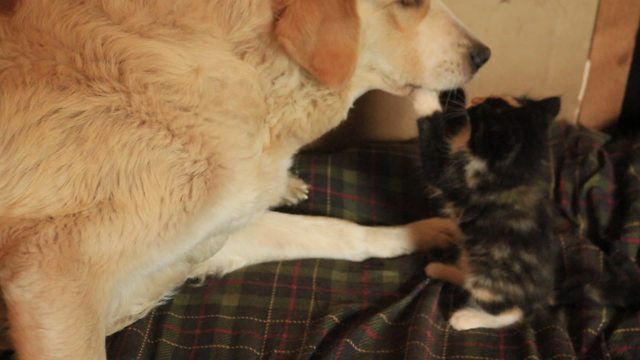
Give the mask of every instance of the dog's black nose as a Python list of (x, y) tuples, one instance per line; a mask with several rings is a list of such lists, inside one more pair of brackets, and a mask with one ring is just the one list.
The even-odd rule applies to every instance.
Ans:
[(474, 71), (478, 70), (490, 59), (491, 55), (491, 50), (487, 46), (480, 44), (476, 44), (470, 52), (471, 65), (472, 65)]

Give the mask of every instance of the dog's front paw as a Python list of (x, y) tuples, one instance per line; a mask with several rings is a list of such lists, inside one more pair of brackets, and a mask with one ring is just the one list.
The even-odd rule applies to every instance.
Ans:
[(431, 218), (412, 223), (407, 225), (416, 248), (423, 251), (445, 248), (460, 244), (463, 238), (463, 234), (456, 222), (448, 218)]
[(291, 174), (289, 177), (286, 191), (279, 205), (291, 206), (295, 205), (303, 201), (308, 199), (309, 189), (310, 191), (310, 186), (301, 179)]

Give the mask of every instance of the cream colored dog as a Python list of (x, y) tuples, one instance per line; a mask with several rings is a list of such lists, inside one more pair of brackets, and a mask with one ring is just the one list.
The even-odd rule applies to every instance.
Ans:
[(21, 359), (104, 359), (104, 338), (144, 315), (187, 278), (223, 273), (258, 262), (296, 258), (325, 257), (353, 260), (403, 255), (413, 250), (415, 231), (431, 246), (444, 246), (458, 233), (453, 223), (443, 220), (430, 220), (397, 228), (369, 228), (334, 219), (287, 215), (267, 211), (271, 206), (305, 197), (306, 185), (287, 173), (297, 149), (339, 124), (356, 97), (375, 87), (401, 95), (420, 89), (429, 93), (462, 85), (489, 57), (488, 49), (473, 39), (438, 1), (413, 0), (2, 0), (0, 8), (0, 285), (7, 306), (11, 337)]

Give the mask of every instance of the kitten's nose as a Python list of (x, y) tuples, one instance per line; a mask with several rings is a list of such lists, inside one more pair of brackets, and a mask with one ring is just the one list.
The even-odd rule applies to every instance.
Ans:
[(484, 45), (479, 43), (477, 44), (471, 49), (470, 54), (471, 65), (474, 71), (478, 70), (490, 59), (491, 55), (491, 49)]

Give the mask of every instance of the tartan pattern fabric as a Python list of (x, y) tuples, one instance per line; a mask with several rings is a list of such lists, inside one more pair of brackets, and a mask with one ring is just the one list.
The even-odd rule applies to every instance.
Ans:
[[(636, 359), (640, 358), (640, 315), (587, 303), (537, 316), (522, 325), (500, 330), (483, 329), (460, 332), (451, 329), (446, 320), (461, 299), (461, 292), (451, 285), (426, 279), (423, 269), (427, 260), (424, 255), (417, 254), (393, 259), (373, 259), (360, 263), (321, 259), (301, 260), (262, 264), (239, 270), (221, 278), (210, 278), (200, 287), (184, 285), (171, 302), (157, 308), (148, 316), (107, 339), (109, 359), (534, 359)], [(640, 144), (629, 144), (622, 149), (611, 150), (605, 135), (558, 123), (552, 130), (554, 182), (552, 194), (556, 204), (556, 234), (562, 248), (559, 270), (561, 277), (589, 268), (600, 271), (606, 251), (618, 251), (635, 260), (640, 254), (640, 156)], [(427, 201), (422, 195), (415, 143), (375, 144), (334, 154), (309, 154), (298, 157), (294, 171), (312, 186), (309, 200), (284, 211), (344, 218), (364, 224), (401, 224), (430, 215)]]

